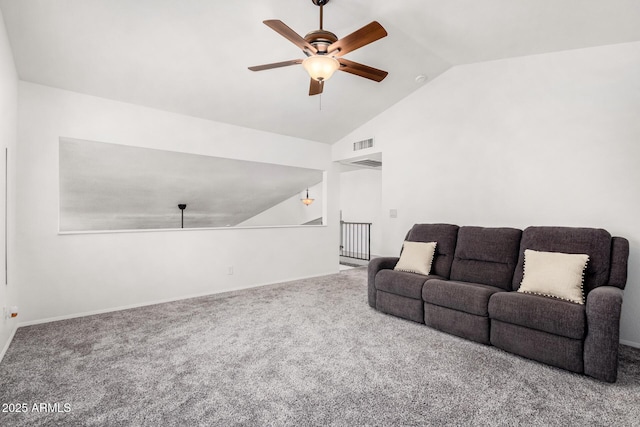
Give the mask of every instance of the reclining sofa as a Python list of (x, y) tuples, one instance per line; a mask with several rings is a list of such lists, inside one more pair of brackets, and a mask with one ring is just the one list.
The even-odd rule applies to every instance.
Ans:
[[(437, 242), (428, 276), (395, 269), (400, 257), (373, 258), (368, 265), (368, 300), (370, 306), (382, 312), (425, 324), (433, 328), (480, 343), (495, 346), (512, 353), (547, 364), (609, 382), (615, 382), (617, 378), (620, 314), (627, 274), (629, 244), (626, 239), (612, 236), (604, 229), (560, 227), (528, 227), (524, 231), (513, 228), (488, 228), (442, 224), (415, 224), (407, 234), (405, 242)], [(518, 292), (525, 273), (525, 250), (589, 255), (582, 281), (584, 300), (583, 304), (539, 294)]]

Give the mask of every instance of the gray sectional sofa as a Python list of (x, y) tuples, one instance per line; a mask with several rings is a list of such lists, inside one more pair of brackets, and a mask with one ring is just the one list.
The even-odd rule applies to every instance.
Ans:
[[(626, 280), (629, 245), (626, 239), (612, 236), (604, 229), (561, 227), (530, 227), (525, 229), (472, 227), (447, 224), (415, 224), (404, 240), (416, 242), (437, 242), (429, 276), (394, 269), (399, 257), (373, 258), (368, 266), (368, 298), (370, 306), (382, 312), (425, 324), (436, 329), (484, 344), (492, 345), (527, 358), (609, 382), (615, 382), (617, 377), (620, 314)], [(546, 296), (517, 292), (523, 279), (526, 249), (540, 251), (590, 255), (583, 277), (584, 305)]]

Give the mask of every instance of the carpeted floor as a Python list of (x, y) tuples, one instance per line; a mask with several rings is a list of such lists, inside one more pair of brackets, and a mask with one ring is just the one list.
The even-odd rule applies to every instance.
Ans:
[(360, 267), (330, 276), (28, 327), (19, 329), (0, 367), (0, 402), (5, 410), (11, 404), (27, 404), (27, 413), (0, 413), (0, 426), (75, 425), (91, 426), (294, 425), (465, 425), (613, 426), (640, 425), (640, 350), (622, 346), (618, 383), (609, 384), (533, 362), (490, 347), (466, 341), (417, 324), (382, 314), (367, 306), (366, 269)]

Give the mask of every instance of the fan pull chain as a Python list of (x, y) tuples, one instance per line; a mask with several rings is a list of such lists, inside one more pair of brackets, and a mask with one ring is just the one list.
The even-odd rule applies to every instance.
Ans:
[(322, 94), (320, 94), (319, 97), (319, 111), (322, 111)]

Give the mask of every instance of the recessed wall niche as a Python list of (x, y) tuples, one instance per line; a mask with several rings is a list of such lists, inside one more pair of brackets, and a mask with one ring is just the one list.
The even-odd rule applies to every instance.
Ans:
[[(322, 225), (324, 172), (320, 170), (130, 146), (60, 137), (59, 148), (60, 217), (59, 228), (60, 233), (127, 230), (180, 229), (183, 223), (185, 229), (193, 228)], [(308, 207), (300, 201), (307, 193), (316, 200)], [(178, 204), (187, 204), (183, 212)]]

